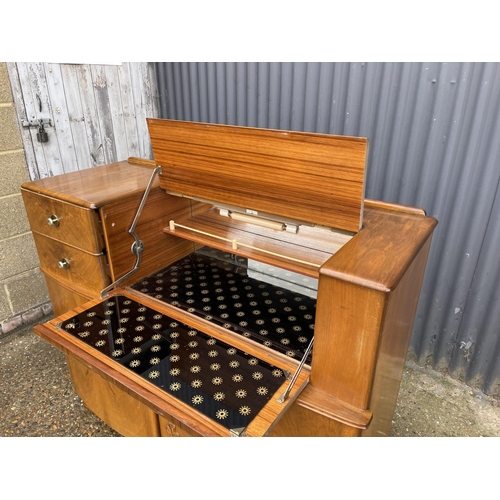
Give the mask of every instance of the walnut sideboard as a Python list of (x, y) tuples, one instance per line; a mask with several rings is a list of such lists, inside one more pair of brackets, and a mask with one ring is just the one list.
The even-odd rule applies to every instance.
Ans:
[(390, 428), (436, 220), (418, 208), (364, 199), (368, 140), (362, 138), (155, 119), (147, 119), (155, 161), (133, 159), (22, 184), (22, 193), (56, 318), (33, 330), (65, 353), (75, 389), (87, 407), (123, 436), (387, 436)]

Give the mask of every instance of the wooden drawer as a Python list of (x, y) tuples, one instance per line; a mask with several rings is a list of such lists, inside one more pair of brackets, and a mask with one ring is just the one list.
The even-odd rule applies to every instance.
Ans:
[[(79, 249), (56, 240), (51, 239), (36, 233), (33, 233), (34, 238), (40, 260), (40, 269), (45, 273), (59, 281), (60, 280), (74, 284), (87, 290), (95, 297), (110, 282), (106, 270), (106, 258), (102, 255), (93, 255)], [(68, 267), (64, 267), (59, 264), (66, 260)]]
[[(32, 231), (60, 241), (96, 255), (101, 254), (104, 247), (102, 238), (97, 230), (99, 217), (96, 211), (81, 207), (33, 192), (22, 189), (22, 192), (27, 213)], [(55, 224), (49, 224), (48, 219), (55, 216), (57, 219)]]

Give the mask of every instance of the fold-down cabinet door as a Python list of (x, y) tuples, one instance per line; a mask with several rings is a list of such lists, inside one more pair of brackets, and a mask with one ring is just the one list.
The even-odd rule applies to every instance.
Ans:
[[(277, 400), (288, 388), (290, 375), (297, 368), (297, 362), (276, 354), (267, 354), (262, 346), (255, 346), (244, 338), (239, 338), (221, 328), (174, 308), (164, 308), (145, 297), (140, 299), (133, 293), (121, 290), (105, 299), (92, 301), (34, 329), (37, 334), (87, 367), (105, 381), (110, 382), (168, 421), (176, 421), (189, 435), (212, 436), (265, 436), (308, 382), (308, 369), (301, 371), (288, 397), (282, 403)], [(111, 404), (102, 400), (102, 405)]]

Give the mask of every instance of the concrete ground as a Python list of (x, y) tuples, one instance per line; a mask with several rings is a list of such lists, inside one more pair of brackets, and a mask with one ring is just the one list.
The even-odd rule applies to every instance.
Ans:
[[(109, 437), (118, 435), (86, 408), (73, 389), (63, 353), (33, 334), (29, 325), (0, 337), (0, 407), (2, 415), (0, 422), (0, 437), (15, 436), (96, 436)], [(427, 436), (500, 436), (500, 402), (439, 373), (408, 363), (405, 369), (390, 436)]]

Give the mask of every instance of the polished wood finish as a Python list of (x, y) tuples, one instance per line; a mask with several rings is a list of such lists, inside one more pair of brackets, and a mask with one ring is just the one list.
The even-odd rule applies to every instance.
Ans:
[(367, 429), (372, 420), (373, 413), (369, 410), (361, 410), (348, 404), (344, 401), (337, 398), (324, 391), (317, 389), (311, 384), (297, 397), (297, 405), (334, 420), (347, 426), (363, 430)]
[(87, 290), (82, 288), (80, 290), (76, 290), (74, 285), (70, 282), (53, 277), (45, 272), (44, 275), (45, 280), (51, 301), (53, 312), (56, 317), (68, 311), (84, 304), (93, 298), (93, 296), (89, 295)]
[(338, 252), (331, 259), (322, 269), (322, 275), (346, 281), (375, 290), (387, 292), (395, 288), (397, 284), (427, 239), (432, 233), (437, 223), (435, 219), (412, 214), (402, 214), (397, 211), (365, 208), (365, 220), (363, 229)]
[(397, 212), (407, 213), (422, 216), (426, 216), (425, 210), (419, 207), (415, 207), (393, 203), (383, 201), (379, 200), (365, 199), (364, 202), (364, 206), (368, 208), (381, 208)]
[[(45, 273), (71, 283), (85, 288), (91, 292), (93, 296), (97, 295), (103, 287), (109, 280), (106, 270), (106, 260), (103, 254), (98, 256), (92, 255), (72, 246), (67, 245), (61, 242), (33, 233), (34, 238), (37, 250), (40, 260), (40, 269)], [(69, 268), (60, 267), (59, 264), (63, 260), (67, 261)]]
[[(318, 295), (316, 332), (329, 332), (316, 338), (313, 352), (319, 366), (326, 367), (330, 363), (330, 369), (312, 370), (312, 380), (316, 387), (326, 390), (347, 402), (361, 408), (367, 408), (368, 400), (377, 353), (380, 332), (386, 319), (385, 310), (389, 294), (396, 288), (420, 250), (428, 241), (436, 224), (434, 219), (410, 214), (403, 216), (388, 210), (366, 209), (364, 228), (333, 256), (321, 269)], [(417, 282), (414, 291), (418, 297), (419, 287)], [(332, 342), (328, 336), (335, 338), (337, 342)], [(349, 374), (344, 370), (349, 365)]]
[(77, 393), (84, 403), (86, 407), (112, 428), (122, 435), (132, 437), (149, 437), (160, 436), (159, 424), (157, 415), (153, 410), (118, 385), (111, 382), (104, 383), (101, 375), (95, 372), (89, 367), (81, 363), (78, 359), (68, 354), (67, 364)]
[[(143, 162), (134, 163), (130, 161), (123, 161), (59, 175), (27, 182), (22, 185), (22, 189), (50, 197), (55, 197), (59, 200), (85, 208), (96, 209), (110, 203), (121, 200), (134, 194), (143, 193), (152, 173), (152, 168), (150, 162)], [(157, 178), (152, 186), (158, 186), (159, 182)]]
[(269, 435), (273, 437), (295, 436), (300, 437), (336, 436), (338, 437), (357, 436), (361, 435), (361, 431), (367, 429), (371, 422), (373, 414), (368, 410), (360, 410), (332, 396), (326, 392), (319, 390), (310, 384), (298, 396), (294, 405), (279, 422)]
[(166, 190), (217, 202), (221, 202), (253, 210), (307, 221), (353, 232), (361, 228), (368, 140), (364, 138), (265, 129), (156, 119), (147, 119), (155, 160), (163, 169), (159, 184)]
[[(22, 193), (31, 229), (35, 233), (60, 241), (94, 255), (101, 255), (104, 247), (103, 241), (98, 229), (98, 214), (93, 210), (77, 206), (70, 203), (64, 202), (49, 196), (42, 195), (22, 188)], [(53, 216), (57, 216), (58, 225), (48, 225), (48, 219)]]
[[(164, 233), (163, 229), (172, 217), (187, 217), (191, 215), (191, 201), (185, 198), (173, 197), (168, 195), (159, 188), (153, 188), (150, 193), (140, 216), (135, 232), (144, 245), (140, 268), (126, 281), (122, 285), (131, 284), (150, 274), (158, 269), (158, 262), (162, 262), (165, 266), (194, 251), (193, 243), (180, 240)], [(122, 200), (104, 205), (100, 211), (110, 268), (111, 280), (115, 281), (133, 268), (137, 258), (131, 251), (131, 246), (135, 240), (128, 232), (132, 224), (143, 194), (139, 193)]]
[[(353, 236), (322, 229), (302, 226), (298, 234), (260, 227), (250, 223), (236, 221), (219, 215), (216, 209), (212, 208), (187, 219), (172, 219), (176, 222), (195, 230), (194, 231), (181, 227), (177, 227), (172, 230), (168, 226), (164, 228), (165, 233), (225, 251), (233, 252), (245, 257), (294, 271), (315, 278), (319, 278), (319, 268), (341, 247)], [(234, 252), (231, 243), (234, 239), (240, 243), (251, 245), (255, 248), (247, 248), (243, 246)], [(210, 234), (203, 234), (196, 231), (202, 231)], [(224, 241), (219, 238), (224, 238), (230, 242)]]
[[(117, 278), (130, 270), (136, 261), (130, 250), (133, 239), (128, 231), (155, 163), (162, 166), (162, 177), (155, 182), (135, 232), (146, 244), (140, 270), (112, 293), (120, 293), (294, 374), (299, 362), (197, 316), (126, 287), (181, 258), (203, 244), (318, 279), (312, 366), (305, 365), (288, 399), (283, 405), (272, 399), (245, 431), (248, 436), (388, 436), (436, 219), (427, 217), (423, 209), (374, 200), (365, 200), (362, 229), (352, 224), (353, 192), (346, 188), (348, 200), (336, 200), (341, 204), (324, 206), (323, 187), (313, 169), (323, 175), (332, 168), (341, 174), (333, 180), (353, 178), (355, 184), (365, 179), (358, 169), (365, 162), (366, 140), (201, 124), (158, 120), (149, 120), (156, 161), (119, 162), (84, 175), (24, 186), (27, 203), (43, 205), (46, 197), (96, 214), (82, 224), (103, 240), (104, 255), (91, 255), (100, 261), (98, 273), (76, 273), (84, 279), (72, 279), (47, 263), (54, 253), (60, 253), (68, 243), (41, 232), (37, 233), (42, 271), (46, 275), (58, 318), (36, 327), (34, 331), (67, 354), (76, 389), (89, 407), (123, 435), (202, 436), (228, 436), (228, 430), (58, 328), (56, 324), (97, 302), (98, 283)], [(219, 203), (264, 211), (309, 222), (294, 234), (222, 217), (215, 207)], [(124, 420), (122, 414), (136, 413), (138, 419)], [(340, 223), (350, 232), (329, 230)], [(233, 245), (233, 240), (248, 243), (251, 247)], [(287, 170), (286, 179), (275, 175)], [(34, 233), (41, 224), (33, 223)]]
[(362, 432), (364, 436), (388, 436), (390, 432), (393, 414), (396, 406), (399, 389), (411, 335), (413, 323), (418, 304), (418, 300), (431, 241), (429, 237), (405, 274), (387, 300), (384, 322), (380, 337), (378, 352), (378, 359), (373, 377), (373, 381), (368, 406), (375, 415), (372, 424)]
[[(373, 390), (378, 387), (378, 394), (392, 402), (374, 414), (374, 420), (370, 427), (372, 433), (388, 433), (387, 424), (392, 417), (399, 384), (395, 385), (392, 380), (383, 382), (384, 375), (389, 369), (384, 365), (391, 364), (391, 372), (402, 373), (412, 326), (420, 289), (429, 244), (436, 220), (419, 215), (408, 214), (402, 215), (389, 210), (366, 209), (364, 228), (326, 263), (320, 271), (311, 385), (362, 410), (374, 407)], [(398, 343), (398, 357), (387, 356), (388, 345)]]
[[(131, 158), (130, 160), (24, 183), (21, 188), (30, 224), (40, 258), (40, 267), (46, 277), (52, 281), (48, 284), (50, 296), (58, 311), (69, 310), (75, 306), (75, 295), (87, 299), (97, 297), (104, 288), (135, 267), (136, 257), (131, 250), (134, 238), (127, 233), (134, 218), (155, 166), (151, 160)], [(144, 208), (135, 231), (145, 244), (140, 271), (127, 282), (131, 283), (155, 269), (160, 260), (186, 255), (194, 248), (192, 244), (175, 242), (172, 254), (166, 244), (172, 243), (162, 231), (169, 217), (190, 214), (191, 201), (177, 198), (175, 202), (159, 188), (159, 180), (155, 177), (150, 194), (151, 198)], [(47, 220), (52, 214), (58, 216), (59, 226), (47, 225)], [(61, 258), (69, 259), (70, 269), (59, 268), (58, 263)], [(55, 281), (63, 287), (60, 292), (56, 291)]]
[(171, 416), (167, 416), (159, 415), (158, 417), (161, 436), (164, 437), (199, 437), (202, 436), (186, 426), (181, 422)]
[(143, 158), (133, 157), (129, 157), (127, 161), (132, 164), (137, 165), (148, 167), (154, 169), (156, 166), (155, 162), (152, 160), (147, 159)]
[[(130, 251), (134, 239), (126, 233), (132, 223), (155, 164), (149, 160), (130, 158), (130, 160), (22, 184), (22, 193), (40, 259), (40, 267), (44, 275), (55, 315), (58, 316), (99, 296), (103, 289), (134, 267), (136, 256)], [(93, 373), (90, 362), (84, 368), (73, 358), (68, 358), (74, 388), (90, 409), (123, 435), (159, 435), (157, 414), (115, 384), (112, 378)], [(194, 243), (167, 237), (162, 230), (169, 217), (161, 217), (162, 211), (175, 216), (191, 214), (192, 201), (179, 198), (173, 199), (160, 189), (156, 177), (150, 196), (136, 227), (136, 232), (145, 244), (141, 268), (129, 281), (131, 283), (157, 269), (158, 261), (180, 258), (194, 250)], [(57, 215), (59, 226), (46, 224), (50, 215)], [(70, 265), (69, 269), (59, 268), (58, 261), (65, 257)], [(132, 409), (135, 416), (127, 418), (124, 412)]]
[(336, 419), (324, 415), (322, 407), (317, 411), (311, 411), (307, 408), (302, 406), (298, 400), (277, 424), (268, 436), (273, 437), (356, 437), (361, 435), (361, 430), (356, 427), (344, 424)]

